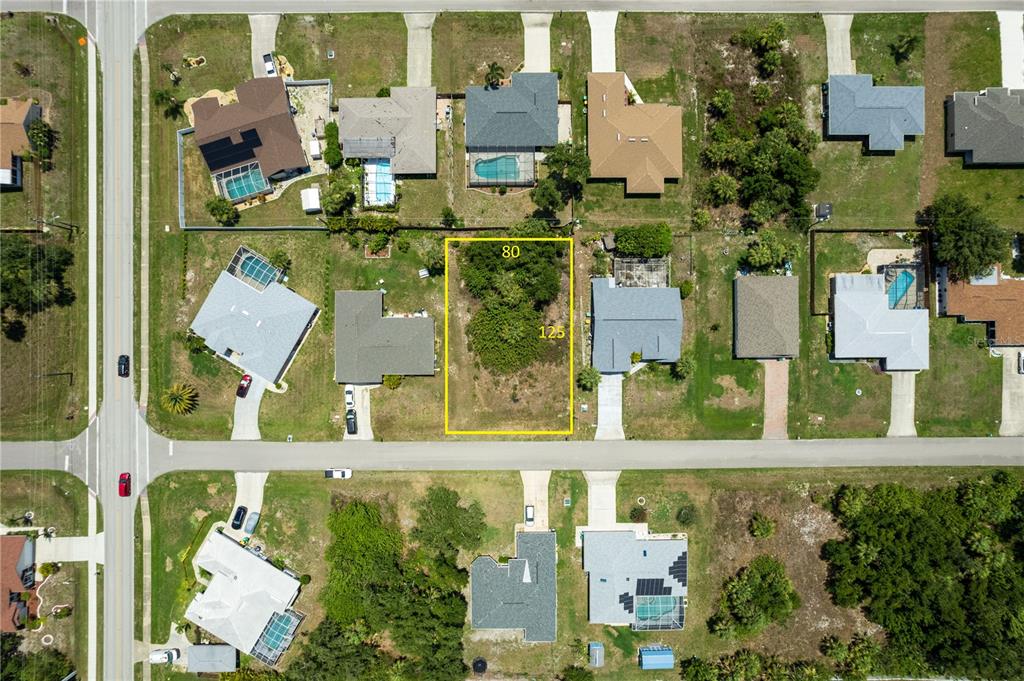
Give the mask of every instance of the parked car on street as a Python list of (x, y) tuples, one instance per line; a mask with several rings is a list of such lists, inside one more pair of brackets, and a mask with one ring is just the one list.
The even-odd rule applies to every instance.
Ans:
[(263, 60), (267, 75), (272, 76), (276, 75), (276, 69), (274, 59), (272, 54), (268, 53), (263, 55)]
[(172, 663), (180, 658), (180, 651), (177, 649), (159, 649), (151, 652), (149, 656), (149, 662), (152, 664), (163, 664)]
[(131, 475), (127, 471), (119, 475), (118, 490), (120, 497), (127, 497), (131, 495)]
[(239, 506), (235, 512), (231, 524), (231, 528), (237, 530), (241, 529), (247, 513), (247, 508), (244, 506)]
[(525, 525), (528, 527), (533, 527), (535, 520), (535, 510), (533, 505), (526, 505), (525, 508)]
[(349, 409), (346, 414), (346, 427), (348, 435), (353, 435), (357, 433), (357, 422), (356, 413), (354, 409)]
[(236, 396), (239, 398), (245, 398), (247, 395), (252, 382), (252, 377), (248, 374), (244, 374), (242, 377), (236, 390)]
[(345, 406), (347, 410), (354, 409), (355, 405), (354, 400), (354, 387), (350, 385), (346, 385), (344, 393), (345, 399)]
[(244, 527), (244, 533), (248, 534), (252, 534), (256, 528), (260, 519), (260, 512), (254, 512), (249, 515)]
[(351, 468), (333, 468), (324, 470), (325, 478), (336, 479), (350, 479), (353, 474)]
[(130, 361), (128, 355), (123, 354), (119, 356), (117, 366), (118, 376), (124, 378), (128, 377), (130, 373)]

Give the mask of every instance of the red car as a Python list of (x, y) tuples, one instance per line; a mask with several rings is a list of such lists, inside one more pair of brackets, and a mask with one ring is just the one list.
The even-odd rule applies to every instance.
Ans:
[(118, 486), (119, 496), (123, 497), (127, 497), (131, 495), (131, 477), (130, 473), (127, 472), (120, 474)]
[(251, 385), (252, 379), (251, 375), (245, 373), (240, 381), (240, 382), (236, 391), (236, 396), (240, 398), (245, 398)]

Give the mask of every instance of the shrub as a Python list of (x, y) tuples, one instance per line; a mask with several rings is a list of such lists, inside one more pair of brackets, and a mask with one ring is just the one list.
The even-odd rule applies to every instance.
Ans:
[(223, 226), (231, 226), (236, 225), (240, 217), (239, 212), (232, 202), (223, 197), (216, 197), (208, 200), (205, 206), (207, 210), (217, 223)]
[(699, 208), (694, 208), (691, 218), (691, 228), (695, 231), (702, 231), (709, 226), (711, 219), (710, 213), (707, 209)]
[(762, 106), (770, 100), (772, 95), (772, 87), (767, 83), (757, 83), (751, 87), (751, 96), (756, 105)]
[(161, 406), (170, 413), (178, 415), (186, 415), (191, 413), (198, 407), (198, 393), (195, 387), (189, 384), (183, 383), (175, 383), (165, 390), (161, 397)]
[(332, 120), (325, 125), (325, 147), (323, 153), (323, 160), (332, 169), (338, 168), (344, 161), (340, 146), (338, 123)]
[(708, 108), (710, 113), (717, 118), (726, 118), (731, 115), (735, 101), (733, 93), (727, 89), (717, 89), (711, 99)]
[(715, 175), (707, 182), (706, 191), (709, 200), (715, 207), (733, 203), (738, 199), (739, 193), (739, 184), (737, 180), (729, 175), (720, 173)]
[(39, 572), (42, 578), (45, 579), (52, 575), (60, 571), (60, 567), (57, 563), (53, 562), (48, 562), (42, 564), (39, 569)]
[(400, 375), (383, 375), (383, 385), (389, 389), (394, 390), (398, 388), (402, 384), (404, 376)]
[(271, 253), (268, 260), (271, 265), (276, 268), (282, 270), (286, 275), (292, 265), (292, 261), (289, 255), (282, 249), (277, 249)]
[(368, 248), (370, 252), (375, 254), (385, 251), (388, 247), (390, 243), (390, 238), (389, 234), (382, 232), (377, 232), (372, 235), (368, 242)]
[(687, 279), (683, 281), (680, 285), (680, 295), (682, 299), (686, 299), (692, 295), (694, 288), (694, 284), (692, 280)]
[(572, 665), (564, 668), (560, 673), (558, 677), (558, 681), (593, 681), (595, 676), (592, 670), (576, 665)]
[(638, 523), (646, 522), (648, 515), (648, 513), (646, 509), (640, 506), (635, 506), (630, 509), (629, 516), (631, 522)]
[(695, 361), (693, 355), (688, 352), (680, 356), (680, 358), (671, 365), (670, 373), (672, 377), (678, 381), (682, 381), (689, 377), (695, 370)]
[(676, 516), (676, 521), (682, 526), (690, 526), (697, 520), (698, 514), (696, 505), (687, 498), (677, 511)]
[(563, 205), (571, 199), (581, 200), (583, 188), (590, 176), (590, 160), (585, 145), (574, 145), (570, 142), (560, 142), (546, 152), (544, 163), (549, 171), (549, 176), (555, 183), (562, 198)]
[(539, 212), (546, 215), (554, 215), (560, 210), (565, 207), (565, 203), (554, 179), (549, 176), (540, 180), (530, 192), (531, 199), (537, 207)]
[(598, 370), (592, 366), (588, 366), (578, 370), (576, 381), (578, 387), (585, 392), (592, 392), (597, 389), (600, 382), (600, 374)]
[(30, 125), (27, 135), (31, 143), (35, 155), (40, 159), (45, 161), (51, 158), (53, 149), (57, 136), (55, 132), (44, 119), (40, 118), (33, 121)]
[(311, 575), (307, 574), (302, 574), (299, 579), (300, 584), (305, 586), (311, 583), (312, 579)]
[(801, 603), (799, 596), (786, 574), (784, 565), (772, 556), (763, 555), (756, 558), (747, 566), (725, 581), (716, 612), (708, 622), (709, 630), (722, 636), (750, 636), (758, 633), (771, 623), (784, 621)]
[(449, 206), (445, 206), (442, 212), (441, 222), (442, 226), (449, 228), (462, 227), (464, 224), (463, 220), (457, 216), (453, 209)]
[(634, 352), (630, 354), (631, 364), (636, 364), (642, 361), (642, 354), (639, 352)]
[(795, 247), (780, 240), (775, 232), (771, 230), (765, 230), (760, 233), (758, 239), (750, 244), (746, 253), (740, 259), (753, 270), (765, 272), (779, 269), (783, 267), (786, 261), (791, 260), (795, 255)]
[(615, 230), (616, 250), (617, 254), (622, 256), (650, 258), (661, 257), (671, 254), (672, 249), (672, 233), (670, 228), (665, 224), (631, 227), (623, 227)]
[(345, 180), (335, 178), (331, 180), (326, 187), (321, 193), (321, 206), (325, 214), (329, 216), (337, 216), (345, 214), (351, 211), (354, 206), (356, 201), (356, 197), (350, 186)]
[(755, 512), (748, 523), (748, 529), (750, 533), (754, 538), (765, 539), (772, 537), (774, 535), (776, 527), (776, 521), (764, 515), (759, 512)]
[(384, 86), (379, 89), (375, 97), (381, 98), (385, 98), (390, 97), (391, 93), (391, 88), (388, 86)]

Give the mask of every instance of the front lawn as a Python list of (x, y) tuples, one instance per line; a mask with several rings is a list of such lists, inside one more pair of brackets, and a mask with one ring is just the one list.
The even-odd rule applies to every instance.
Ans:
[[(924, 85), (924, 14), (900, 13), (885, 14), (858, 14), (854, 16), (850, 32), (851, 50), (857, 73), (872, 74), (876, 85), (890, 86), (903, 85)], [(897, 48), (902, 48), (901, 60), (897, 63), (896, 56)]]
[(56, 527), (59, 536), (82, 536), (88, 533), (87, 489), (83, 482), (67, 473), (51, 471), (13, 471), (5, 470), (0, 478), (0, 523), (12, 528), (22, 525), (24, 513), (33, 512), (31, 527)]
[(590, 35), (589, 23), (586, 14), (582, 12), (558, 12), (553, 16), (550, 29), (551, 41), (550, 52), (552, 70), (559, 75), (559, 100), (571, 102), (572, 108), (572, 129), (573, 141), (578, 144), (585, 144), (586, 136), (586, 115), (584, 111), (584, 98), (586, 94), (586, 77), (591, 68)]
[(524, 31), (521, 15), (517, 13), (485, 12), (444, 12), (437, 16), (432, 28), (433, 44), (433, 82), (441, 94), (463, 92), (467, 85), (482, 85), (489, 63), (496, 62), (503, 68), (506, 78), (522, 67), (524, 52)]

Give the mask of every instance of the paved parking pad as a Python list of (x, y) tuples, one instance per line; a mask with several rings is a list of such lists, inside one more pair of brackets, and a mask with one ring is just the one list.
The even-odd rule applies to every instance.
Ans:
[(539, 532), (548, 531), (549, 527), (548, 517), (549, 513), (548, 503), (549, 495), (548, 491), (551, 471), (520, 471), (523, 484), (524, 508), (525, 513), (525, 506), (533, 506), (535, 519), (532, 526), (526, 528), (525, 519), (517, 525), (517, 531)]
[(622, 422), (622, 390), (623, 374), (602, 374), (598, 389), (598, 422), (595, 440), (625, 440)]
[(1008, 347), (1000, 349), (1003, 354), (1002, 398), (1002, 415), (999, 433), (1002, 436), (1019, 436), (1024, 435), (1024, 376), (1018, 372), (1018, 353), (1024, 351), (1024, 347)]
[(231, 440), (261, 440), (261, 435), (259, 428), (259, 411), (262, 398), (268, 384), (261, 378), (257, 376), (252, 376), (252, 382), (245, 398), (236, 397), (234, 409)]
[(915, 398), (916, 372), (904, 371), (888, 372), (892, 379), (891, 408), (890, 424), (887, 435), (889, 437), (916, 437), (915, 412)]

